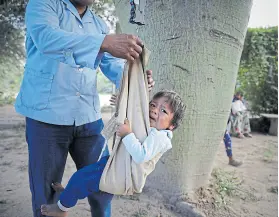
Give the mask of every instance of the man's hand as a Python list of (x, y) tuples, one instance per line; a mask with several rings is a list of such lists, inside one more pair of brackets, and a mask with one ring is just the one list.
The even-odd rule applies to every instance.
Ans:
[(143, 44), (141, 40), (137, 37), (133, 35), (127, 34), (114, 34), (110, 35), (106, 35), (100, 49), (103, 52), (107, 52), (116, 57), (132, 61), (138, 58), (142, 51)]
[(146, 71), (148, 84), (148, 89), (150, 92), (153, 88), (155, 84), (155, 80), (154, 82), (152, 75), (152, 71), (151, 70), (148, 70)]
[[(153, 88), (155, 84), (155, 80), (154, 82), (152, 75), (152, 71), (151, 70), (148, 70), (146, 71), (148, 84), (148, 89), (150, 92)], [(110, 105), (112, 106), (116, 106), (117, 101), (118, 99), (118, 95), (114, 94), (112, 94), (112, 95), (109, 101), (110, 101)]]
[(119, 128), (118, 126), (117, 135), (120, 136), (122, 138), (131, 133), (132, 133), (130, 126), (129, 120), (127, 119), (125, 119), (124, 122), (124, 124), (120, 124)]

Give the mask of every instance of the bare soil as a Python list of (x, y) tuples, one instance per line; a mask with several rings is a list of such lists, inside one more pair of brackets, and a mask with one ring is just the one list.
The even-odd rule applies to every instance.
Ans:
[[(226, 155), (224, 146), (221, 142), (216, 158), (214, 167), (227, 174), (232, 174), (238, 184), (230, 196), (225, 195), (224, 200), (220, 202), (220, 196), (216, 190), (216, 178), (212, 177), (209, 185), (197, 190), (194, 194), (185, 199), (187, 202), (201, 211), (206, 216), (213, 217), (220, 217), (224, 216), (233, 217), (243, 216), (252, 217), (273, 217), (277, 216), (278, 210), (278, 197), (277, 193), (278, 189), (278, 138), (276, 137), (255, 133), (252, 139), (241, 139), (233, 138), (233, 153), (236, 158), (243, 161), (243, 165), (237, 168), (228, 165), (228, 159)], [(11, 106), (0, 107), (0, 217), (31, 217), (31, 197), (28, 182), (28, 154), (27, 145), (25, 139), (24, 118), (16, 114)], [(178, 209), (174, 206), (168, 203), (164, 197), (158, 192), (152, 190), (147, 187), (142, 194), (128, 197), (115, 196), (112, 205), (112, 217), (173, 217), (188, 216), (184, 213), (178, 213)], [(86, 199), (80, 201), (76, 207), (71, 210), (68, 217), (90, 217), (90, 210)], [(75, 169), (74, 163), (69, 156), (67, 163), (63, 182), (64, 186)], [(108, 120), (110, 113), (104, 113), (104, 121)]]

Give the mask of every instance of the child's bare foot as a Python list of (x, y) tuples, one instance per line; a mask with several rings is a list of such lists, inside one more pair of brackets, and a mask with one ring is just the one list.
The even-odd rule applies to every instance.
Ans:
[(46, 205), (45, 204), (41, 206), (41, 213), (46, 216), (61, 217), (66, 217), (68, 212), (63, 212), (65, 211), (60, 210), (57, 204), (54, 204)]
[(57, 192), (61, 192), (64, 191), (64, 187), (60, 184), (62, 183), (54, 182), (56, 183), (52, 183), (51, 185), (53, 189)]

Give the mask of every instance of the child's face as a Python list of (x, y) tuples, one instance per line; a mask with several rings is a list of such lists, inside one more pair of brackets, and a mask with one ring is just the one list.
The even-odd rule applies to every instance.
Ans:
[(239, 100), (242, 100), (242, 96), (238, 94), (237, 96), (236, 94), (236, 98)]
[(149, 105), (149, 112), (150, 126), (155, 128), (158, 130), (163, 130), (167, 129), (172, 130), (174, 127), (171, 123), (172, 120), (174, 115), (171, 108), (169, 103), (167, 102), (167, 98), (163, 97), (155, 99), (152, 99)]

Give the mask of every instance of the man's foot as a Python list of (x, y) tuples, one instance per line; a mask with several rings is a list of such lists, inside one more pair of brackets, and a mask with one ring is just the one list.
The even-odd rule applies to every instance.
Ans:
[(239, 161), (232, 159), (233, 160), (229, 160), (229, 165), (236, 167), (240, 167), (239, 166), (243, 164), (241, 163), (243, 162)]
[(65, 211), (60, 210), (57, 204), (54, 204), (46, 205), (45, 204), (41, 206), (41, 213), (46, 216), (61, 217), (66, 217), (68, 212), (63, 212)]
[(249, 133), (244, 133), (244, 136), (250, 138), (252, 138), (252, 135)]
[(56, 183), (52, 183), (51, 185), (53, 189), (57, 192), (61, 192), (64, 191), (64, 187), (60, 184), (62, 183), (54, 182)]

